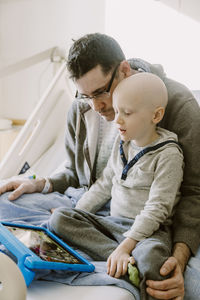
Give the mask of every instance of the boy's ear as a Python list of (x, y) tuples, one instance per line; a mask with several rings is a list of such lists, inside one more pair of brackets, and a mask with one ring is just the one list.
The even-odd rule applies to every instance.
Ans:
[(158, 107), (154, 112), (153, 116), (152, 121), (154, 124), (158, 124), (162, 119), (164, 115), (165, 111), (165, 108), (163, 107)]

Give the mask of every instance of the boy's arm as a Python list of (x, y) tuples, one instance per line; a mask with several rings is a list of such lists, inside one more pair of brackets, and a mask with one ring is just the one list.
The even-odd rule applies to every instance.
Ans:
[(136, 217), (131, 229), (124, 234), (127, 237), (129, 237), (139, 241), (152, 235), (155, 231), (159, 229), (160, 225), (164, 223), (169, 218), (171, 218), (174, 206), (178, 200), (177, 196), (179, 192), (180, 187), (183, 175), (183, 157), (179, 150), (173, 146), (174, 147), (167, 148), (160, 152), (159, 155), (154, 174), (154, 176), (149, 193), (148, 199), (145, 204), (144, 208)]
[(109, 159), (108, 163), (102, 174), (102, 176), (98, 179), (96, 181), (90, 188), (81, 198), (78, 202), (76, 206), (76, 208), (88, 211), (88, 212), (95, 213), (107, 202), (111, 199), (112, 179), (114, 175), (111, 164), (111, 159)]
[(90, 187), (89, 191), (84, 194), (78, 202), (76, 206), (76, 208), (77, 208), (88, 211), (94, 213), (100, 209), (103, 205), (111, 199), (111, 195), (112, 187), (113, 183), (112, 182), (115, 175), (116, 164), (118, 159), (119, 153), (119, 140), (120, 140), (119, 136), (117, 136), (114, 143), (111, 153), (106, 166), (100, 178), (96, 180), (96, 182)]

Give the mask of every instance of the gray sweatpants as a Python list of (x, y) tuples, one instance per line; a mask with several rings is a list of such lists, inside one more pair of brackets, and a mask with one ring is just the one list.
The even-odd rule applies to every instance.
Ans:
[[(117, 218), (109, 216), (105, 217), (95, 215), (78, 209), (63, 208), (59, 208), (54, 211), (51, 217), (48, 224), (49, 229), (59, 236), (69, 244), (83, 251), (95, 260), (106, 261), (108, 257), (124, 239), (123, 233), (131, 227), (133, 220), (125, 218)], [(163, 264), (171, 254), (171, 236), (169, 227), (165, 226), (160, 226), (162, 227), (150, 237), (138, 243), (132, 254), (135, 258), (138, 269), (139, 269), (141, 281), (140, 286), (140, 294), (142, 300), (150, 299), (154, 299), (146, 293), (146, 279), (159, 280), (166, 279), (160, 275), (160, 269)]]

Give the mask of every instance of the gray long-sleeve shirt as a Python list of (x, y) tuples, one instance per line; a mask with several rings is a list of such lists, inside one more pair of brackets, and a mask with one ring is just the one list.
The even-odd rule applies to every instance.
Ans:
[[(174, 211), (174, 207), (180, 198), (180, 187), (183, 176), (183, 156), (181, 151), (177, 144), (173, 143), (168, 144), (156, 150), (150, 152), (141, 157), (130, 169), (125, 180), (121, 179), (121, 175), (124, 167), (122, 161), (119, 150), (120, 137), (118, 136), (115, 141), (109, 161), (101, 176), (82, 197), (78, 202), (76, 208), (89, 211), (94, 213), (111, 198), (111, 215), (125, 217), (135, 219), (133, 225), (124, 235), (139, 241), (153, 234), (159, 228), (160, 224), (170, 224), (172, 215)], [(175, 134), (164, 129), (156, 128), (160, 138), (155, 142), (147, 146), (154, 146), (159, 143), (169, 140), (177, 140)], [(131, 141), (123, 145), (129, 162), (139, 151), (145, 149), (136, 146)]]

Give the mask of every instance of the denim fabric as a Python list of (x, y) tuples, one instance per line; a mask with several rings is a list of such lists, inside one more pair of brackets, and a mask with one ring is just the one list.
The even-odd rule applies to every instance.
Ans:
[(13, 222), (22, 223), (26, 223), (39, 226), (49, 219), (51, 215), (50, 211), (52, 208), (63, 207), (72, 207), (71, 200), (65, 195), (56, 192), (48, 194), (35, 193), (33, 194), (25, 194), (18, 198), (18, 199), (13, 201), (9, 201), (8, 198), (9, 193), (5, 193), (0, 196), (0, 221)]
[(186, 268), (186, 269), (184, 277), (185, 281), (185, 295), (184, 300), (196, 300), (200, 299), (200, 246), (195, 257), (191, 257)]

